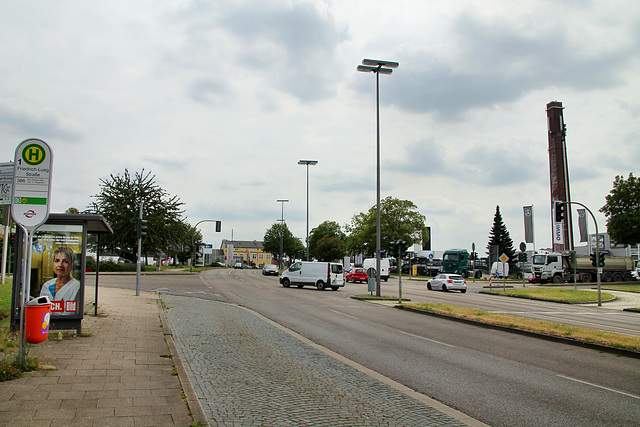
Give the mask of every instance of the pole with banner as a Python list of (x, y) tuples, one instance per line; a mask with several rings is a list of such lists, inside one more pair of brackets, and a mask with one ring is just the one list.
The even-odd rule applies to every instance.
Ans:
[(23, 231), (26, 241), (23, 245), (23, 257), (21, 281), (20, 306), (20, 336), (19, 361), (24, 364), (26, 360), (25, 313), (25, 307), (27, 300), (27, 285), (30, 281), (31, 261), (31, 249), (33, 242), (33, 232), (48, 219), (50, 208), (50, 203), (53, 157), (51, 149), (44, 141), (37, 139), (27, 139), (20, 143), (15, 151), (14, 170), (12, 193), (11, 213), (14, 221)]
[(13, 176), (13, 162), (7, 162), (5, 163), (0, 163), (0, 207), (3, 212), (3, 237), (2, 251), (1, 270), (1, 278), (0, 283), (4, 284), (5, 280), (7, 265), (8, 243), (9, 239), (5, 237), (10, 234), (9, 208), (10, 210), (11, 203)]

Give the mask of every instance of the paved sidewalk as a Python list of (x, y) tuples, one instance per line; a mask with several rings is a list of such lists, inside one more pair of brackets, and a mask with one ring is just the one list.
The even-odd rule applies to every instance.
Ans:
[(166, 316), (174, 341), (208, 422), (212, 426), (421, 426), (479, 426), (483, 424), (335, 354), (331, 354), (291, 331), (287, 331), (265, 318), (235, 305), (189, 297), (161, 294)]
[[(163, 327), (156, 294), (147, 292), (135, 297), (135, 291), (102, 287), (99, 290), (99, 317), (93, 316), (93, 309), (84, 317), (81, 336), (58, 339), (58, 332), (50, 331), (49, 340), (30, 348), (28, 356), (38, 358), (40, 362), (52, 365), (58, 369), (26, 373), (22, 378), (0, 383), (0, 425), (23, 426), (189, 426), (193, 420), (183, 396), (181, 385), (175, 369)], [(93, 302), (94, 288), (88, 286), (85, 291), (86, 299)]]

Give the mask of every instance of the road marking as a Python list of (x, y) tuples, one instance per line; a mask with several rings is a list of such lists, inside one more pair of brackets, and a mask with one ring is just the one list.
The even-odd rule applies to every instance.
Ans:
[(351, 315), (346, 314), (336, 310), (330, 309), (329, 311), (351, 318), (356, 320), (360, 320), (359, 318)]
[(607, 387), (584, 381), (570, 377), (558, 374), (557, 375), (557, 376), (568, 380), (580, 383), (591, 386), (609, 391), (630, 397), (640, 400), (640, 396), (614, 389)]
[(424, 337), (409, 333), (401, 331), (398, 331), (401, 333), (412, 337), (417, 338), (434, 343), (449, 347), (456, 347), (453, 345), (449, 344), (435, 340), (429, 339)]

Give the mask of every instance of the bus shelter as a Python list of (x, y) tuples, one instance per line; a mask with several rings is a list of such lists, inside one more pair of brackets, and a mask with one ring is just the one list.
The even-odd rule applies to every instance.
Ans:
[[(114, 232), (101, 214), (59, 214), (51, 213), (47, 221), (34, 231), (31, 253), (30, 283), (27, 284), (28, 300), (43, 295), (49, 296), (52, 303), (49, 330), (75, 330), (80, 334), (84, 310), (86, 258), (89, 235), (97, 235), (98, 243), (100, 234), (110, 234)], [(20, 328), (22, 268), (24, 250), (23, 246), (26, 241), (22, 228), (18, 227), (15, 240), (15, 260), (13, 272), (13, 284), (11, 316), (11, 329), (16, 331)], [(71, 280), (61, 290), (55, 291), (56, 275), (53, 262), (58, 262), (63, 258), (70, 267)], [(98, 269), (96, 267), (96, 307), (97, 305)], [(99, 250), (97, 263), (99, 267)]]

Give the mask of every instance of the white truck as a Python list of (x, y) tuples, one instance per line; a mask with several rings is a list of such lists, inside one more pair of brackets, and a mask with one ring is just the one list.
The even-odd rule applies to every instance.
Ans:
[[(579, 255), (575, 256), (575, 264), (572, 260), (572, 256), (569, 252), (558, 253), (553, 252), (549, 253), (538, 253), (533, 256), (533, 270), (530, 282), (540, 282), (544, 283), (548, 282), (561, 283), (574, 281), (574, 271), (577, 282), (587, 282), (596, 281), (597, 268), (592, 265), (589, 255)], [(604, 282), (614, 282), (631, 281), (633, 278), (631, 272), (634, 268), (634, 261), (632, 257), (624, 256), (611, 256), (605, 253), (605, 264), (602, 268), (601, 279)]]
[(287, 288), (293, 284), (301, 288), (307, 285), (315, 286), (319, 290), (323, 290), (329, 287), (334, 290), (344, 286), (344, 281), (343, 266), (337, 263), (323, 262), (310, 262), (300, 261), (293, 264), (281, 274), (279, 280), (282, 285)]
[[(386, 282), (389, 278), (390, 272), (390, 263), (389, 258), (380, 258), (380, 278)], [(362, 267), (366, 269), (371, 268), (376, 269), (376, 258), (365, 258)]]

